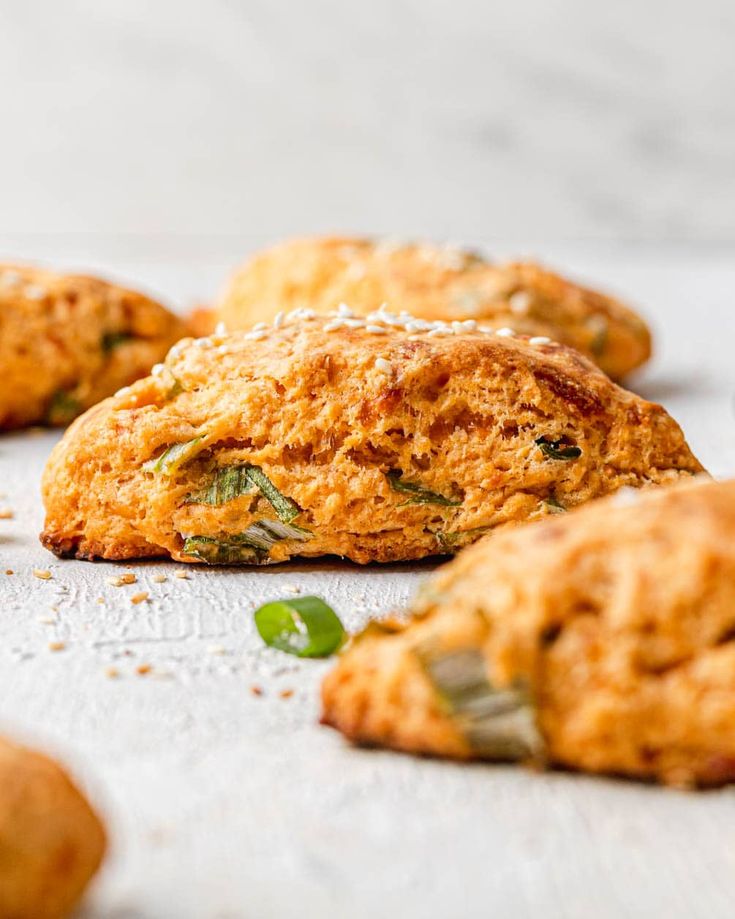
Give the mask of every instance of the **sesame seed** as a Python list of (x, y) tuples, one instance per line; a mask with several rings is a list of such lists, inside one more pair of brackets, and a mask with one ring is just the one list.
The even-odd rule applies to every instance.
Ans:
[(297, 594), (301, 593), (301, 587), (297, 585), (292, 584), (284, 585), (284, 590), (290, 593)]
[(150, 674), (153, 668), (151, 664), (147, 663), (143, 663), (134, 668), (137, 675), (144, 676)]
[(431, 329), (427, 334), (427, 337), (431, 337), (450, 336), (455, 334), (453, 328), (446, 328), (439, 327)]
[(340, 317), (345, 318), (353, 318), (354, 314), (353, 310), (346, 304), (342, 301), (337, 308), (337, 313)]
[(212, 339), (205, 337), (203, 338), (199, 338), (194, 340), (193, 344), (201, 349), (205, 350), (211, 348), (213, 345)]
[(219, 321), (215, 327), (214, 334), (218, 336), (223, 336), (227, 334), (227, 328), (225, 322)]
[(42, 569), (34, 568), (32, 573), (34, 577), (43, 580), (47, 580), (52, 578), (52, 575), (50, 571), (46, 569)]
[(516, 292), (510, 296), (508, 303), (511, 311), (517, 315), (521, 315), (527, 313), (531, 302), (531, 297), (527, 292), (522, 290)]
[(360, 319), (356, 318), (352, 319), (347, 318), (343, 320), (344, 327), (353, 328), (358, 328), (365, 327), (366, 324), (364, 319)]
[(222, 345), (218, 347), (217, 346), (216, 352), (221, 355), (225, 355), (231, 353), (231, 352), (230, 348), (226, 345)]
[(157, 574), (153, 576), (152, 580), (156, 583), (163, 583), (167, 581), (167, 576), (163, 574)]
[(268, 323), (260, 321), (254, 324), (251, 331), (260, 331), (264, 330), (268, 328)]
[(249, 340), (254, 340), (256, 341), (265, 338), (267, 334), (265, 330), (260, 329), (256, 331), (252, 331), (244, 335), (243, 338)]
[(295, 690), (288, 688), (280, 691), (278, 696), (282, 699), (287, 699), (293, 696)]
[(131, 387), (127, 386), (120, 389), (115, 393), (115, 397), (121, 397), (125, 396), (130, 393), (130, 388)]
[(283, 326), (285, 319), (285, 311), (279, 311), (276, 315), (273, 321), (274, 328), (280, 328)]
[(179, 569), (174, 572), (174, 576), (178, 579), (189, 579), (189, 573), (184, 569)]
[(120, 672), (115, 666), (110, 666), (105, 669), (105, 676), (110, 679), (116, 679), (120, 677)]
[(183, 346), (180, 344), (172, 346), (167, 355), (173, 359), (178, 358), (181, 354), (183, 350)]
[(366, 326), (366, 332), (373, 334), (386, 334), (387, 330), (382, 326), (375, 325), (371, 324)]
[(329, 332), (337, 330), (344, 327), (344, 322), (339, 319), (335, 319), (325, 324), (323, 328), (324, 332)]
[(156, 377), (161, 375), (165, 370), (165, 366), (159, 363), (155, 364), (151, 370), (151, 375)]
[(503, 327), (495, 331), (496, 336), (501, 337), (511, 337), (515, 336), (514, 330), (507, 327)]
[(543, 345), (550, 344), (552, 340), (548, 337), (544, 336), (537, 336), (529, 338), (529, 344), (534, 345)]
[(207, 648), (207, 652), (211, 655), (221, 656), (226, 654), (226, 648), (221, 645), (211, 645)]
[(48, 649), (53, 652), (57, 652), (65, 650), (66, 646), (65, 642), (61, 641), (53, 641), (48, 643)]
[(57, 623), (57, 619), (52, 616), (46, 616), (42, 617), (39, 617), (38, 622), (45, 625), (54, 625)]
[(131, 596), (130, 600), (132, 604), (137, 605), (148, 600), (150, 594), (146, 591), (141, 591)]
[(23, 293), (26, 298), (33, 300), (42, 300), (46, 295), (46, 290), (38, 285), (30, 285), (25, 287)]
[(387, 373), (391, 373), (393, 369), (392, 364), (387, 360), (381, 357), (378, 357), (375, 362), (376, 369), (382, 372)]
[(130, 584), (135, 583), (137, 579), (135, 574), (131, 573), (126, 573), (121, 575), (113, 576), (106, 578), (106, 583), (110, 585), (110, 586), (119, 587)]

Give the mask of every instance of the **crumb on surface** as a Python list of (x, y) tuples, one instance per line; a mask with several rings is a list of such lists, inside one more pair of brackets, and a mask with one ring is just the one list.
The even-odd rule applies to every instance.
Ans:
[(0, 508), (0, 520), (8, 520), (14, 518), (14, 511), (8, 508)]
[(163, 574), (157, 574), (153, 576), (152, 580), (156, 583), (163, 583), (167, 580), (167, 576)]
[(43, 580), (47, 580), (53, 578), (50, 570), (46, 569), (42, 569), (34, 568), (32, 573), (34, 577)]
[(153, 668), (151, 664), (147, 663), (143, 663), (138, 665), (135, 669), (136, 674), (143, 676), (150, 674)]
[(250, 689), (251, 694), (255, 696), (263, 696), (263, 688), (257, 685), (252, 685)]
[(126, 585), (135, 583), (137, 579), (135, 574), (131, 572), (120, 575), (113, 576), (106, 578), (106, 583), (110, 585), (110, 586), (119, 587)]
[(120, 672), (117, 667), (112, 666), (108, 666), (105, 670), (105, 676), (110, 679), (116, 679), (120, 677)]
[(9, 568), (5, 570), (5, 574), (9, 576), (14, 574), (14, 570)]
[(53, 652), (63, 651), (66, 647), (66, 643), (63, 641), (53, 641), (48, 643), (48, 649)]
[(279, 691), (279, 697), (282, 699), (286, 699), (291, 698), (294, 694), (294, 690), (291, 688), (287, 688)]
[(173, 575), (178, 579), (188, 579), (190, 574), (184, 569), (177, 569)]
[(146, 591), (141, 591), (131, 596), (130, 600), (132, 604), (136, 605), (141, 603), (147, 601), (149, 597), (149, 593)]

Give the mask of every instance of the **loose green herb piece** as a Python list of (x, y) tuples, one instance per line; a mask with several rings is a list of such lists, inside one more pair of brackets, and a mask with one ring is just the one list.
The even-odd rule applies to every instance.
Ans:
[(332, 609), (321, 599), (311, 596), (301, 598), (270, 602), (257, 609), (254, 614), (256, 627), (264, 642), (269, 646), (299, 657), (326, 657), (335, 652), (343, 643), (347, 636), (341, 621)]
[(47, 409), (46, 416), (47, 423), (54, 425), (62, 425), (70, 422), (82, 411), (82, 406), (79, 400), (64, 390), (57, 390), (52, 396)]
[(109, 354), (121, 345), (130, 340), (134, 337), (131, 333), (119, 331), (114, 331), (110, 332), (106, 332), (102, 335), (100, 345), (102, 350), (105, 354)]
[(397, 506), (403, 506), (417, 504), (431, 504), (450, 507), (461, 506), (461, 500), (454, 500), (431, 491), (416, 483), (405, 481), (401, 478), (403, 474), (401, 470), (390, 470), (386, 475), (391, 489), (397, 492), (411, 496), (406, 500)]
[(583, 453), (580, 447), (565, 444), (562, 439), (553, 441), (545, 437), (535, 439), (535, 443), (546, 457), (557, 460), (569, 460), (578, 458)]
[(247, 474), (251, 481), (269, 502), (282, 522), (289, 523), (301, 513), (301, 509), (296, 502), (281, 493), (258, 466), (248, 466)]
[(253, 494), (256, 490), (255, 486), (248, 474), (248, 466), (235, 466), (219, 467), (214, 473), (208, 486), (199, 491), (188, 496), (186, 503), (203, 504), (218, 506), (226, 503), (242, 495)]
[(222, 565), (243, 563), (256, 564), (264, 562), (271, 549), (279, 541), (292, 540), (302, 542), (312, 538), (313, 534), (308, 530), (274, 520), (261, 520), (249, 526), (243, 533), (229, 535), (221, 538), (195, 535), (185, 539), (183, 551), (209, 564)]
[(182, 465), (194, 457), (203, 448), (199, 445), (204, 439), (206, 435), (201, 435), (189, 441), (175, 444), (166, 449), (161, 455), (144, 463), (142, 468), (147, 472), (160, 473), (169, 476), (173, 475)]
[(477, 649), (469, 649), (443, 653), (427, 648), (418, 651), (419, 658), (428, 676), (475, 753), (494, 759), (507, 760), (522, 760), (541, 757), (544, 747), (543, 739), (536, 723), (535, 710), (528, 688), (519, 683), (503, 689), (494, 688), (488, 681), (484, 657)]

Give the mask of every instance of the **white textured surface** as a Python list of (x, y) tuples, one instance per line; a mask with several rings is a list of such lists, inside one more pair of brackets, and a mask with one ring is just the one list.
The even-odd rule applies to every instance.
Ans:
[[(347, 748), (336, 734), (316, 725), (318, 681), (327, 664), (295, 660), (263, 648), (252, 626), (251, 611), (260, 600), (286, 594), (290, 585), (328, 597), (352, 629), (369, 613), (403, 603), (429, 566), (360, 569), (340, 563), (299, 565), (253, 571), (192, 570), (189, 580), (173, 579), (174, 565), (135, 565), (137, 585), (113, 589), (104, 579), (128, 567), (55, 560), (35, 540), (43, 518), (37, 488), (43, 462), (57, 435), (29, 433), (0, 437), (0, 505), (13, 507), (16, 519), (0, 522), (0, 722), (4, 729), (56, 751), (71, 763), (107, 816), (114, 841), (111, 857), (84, 915), (89, 919), (242, 919), (270, 917), (505, 917), (560, 919), (669, 916), (693, 919), (731, 916), (735, 887), (735, 798), (731, 790), (690, 796), (626, 783), (561, 774), (535, 775), (516, 768), (468, 767)], [(556, 249), (557, 259), (643, 303), (658, 332), (658, 358), (636, 382), (643, 394), (662, 400), (683, 425), (695, 450), (715, 474), (728, 475), (735, 469), (733, 406), (734, 261), (675, 253)], [(109, 267), (184, 301), (218, 282), (219, 262), (168, 255), (166, 261), (117, 251)], [(144, 588), (153, 602), (133, 607), (128, 598)], [(51, 569), (50, 582), (32, 577), (33, 567)], [(140, 663), (152, 664), (155, 675), (134, 675)], [(111, 663), (123, 673), (118, 681), (104, 676)], [(66, 651), (50, 652), (48, 641), (66, 641)], [(161, 585), (151, 579), (161, 571), (170, 577)], [(278, 691), (292, 688), (296, 695), (282, 700)], [(262, 686), (263, 696), (253, 697), (251, 686)]]

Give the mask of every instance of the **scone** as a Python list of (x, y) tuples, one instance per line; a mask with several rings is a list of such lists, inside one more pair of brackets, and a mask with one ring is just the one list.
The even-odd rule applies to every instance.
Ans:
[(71, 914), (100, 865), (106, 848), (105, 832), (100, 820), (66, 773), (57, 763), (45, 756), (0, 738), (0, 915), (5, 919), (61, 919)]
[(446, 757), (535, 760), (595, 773), (619, 774), (677, 785), (716, 785), (735, 780), (735, 485), (699, 480), (686, 485), (616, 496), (540, 524), (501, 532), (465, 550), (430, 579), (414, 604), (415, 617), (409, 625), (372, 625), (348, 650), (323, 683), (323, 719), (356, 741)]
[(60, 274), (35, 267), (0, 264), (0, 366), (3, 370), (3, 384), (0, 390), (0, 431), (35, 424), (65, 425), (87, 408), (149, 372), (151, 368), (186, 331), (183, 323), (159, 304), (142, 295), (95, 278)]
[(545, 336), (578, 349), (613, 378), (620, 378), (646, 361), (650, 354), (650, 333), (644, 322), (631, 310), (612, 298), (579, 286), (530, 262), (492, 263), (477, 254), (454, 247), (425, 244), (399, 245), (347, 238), (309, 238), (283, 243), (254, 256), (233, 278), (218, 307), (218, 317), (231, 329), (246, 328), (259, 321), (270, 321), (281, 309), (308, 307), (325, 314), (343, 302), (363, 316), (386, 302), (389, 309), (403, 309), (425, 319), (459, 320), (474, 319), (497, 328), (506, 326), (529, 336)]
[(59, 556), (117, 559), (156, 556), (213, 564), (263, 564), (300, 556), (340, 555), (360, 563), (397, 561), (453, 552), (496, 526), (554, 514), (625, 485), (666, 484), (701, 470), (676, 423), (661, 408), (623, 390), (574, 351), (540, 338), (521, 338), (476, 328), (474, 321), (453, 326), (380, 312), (359, 320), (343, 309), (338, 316), (322, 318), (308, 311), (279, 317), (270, 327), (178, 343), (152, 376), (97, 406), (77, 420), (51, 454), (42, 482), (47, 515), (41, 541)]

